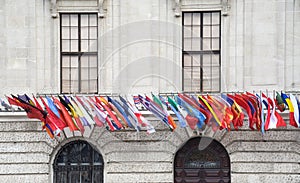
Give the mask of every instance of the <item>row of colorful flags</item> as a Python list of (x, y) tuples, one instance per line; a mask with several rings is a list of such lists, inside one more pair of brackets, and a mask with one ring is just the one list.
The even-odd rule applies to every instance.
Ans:
[[(279, 112), (289, 111), (289, 125), (300, 128), (300, 103), (298, 98), (292, 94), (288, 94), (281, 92), (276, 92), (275, 96), (268, 96), (263, 93), (254, 93), (246, 92), (242, 93), (212, 95), (191, 95), (180, 93), (169, 96), (155, 95), (151, 93), (151, 97), (144, 95), (137, 95), (130, 99), (120, 96), (116, 97), (102, 96), (68, 96), (64, 95), (52, 96), (33, 96), (30, 98), (27, 94), (6, 96), (8, 103), (1, 101), (2, 106), (9, 108), (13, 105), (21, 107), (26, 111), (28, 118), (33, 118), (41, 121), (43, 128), (48, 134), (52, 138), (59, 136), (63, 133), (65, 128), (69, 128), (71, 132), (78, 131), (83, 134), (85, 130), (85, 126), (91, 127), (95, 126), (104, 127), (111, 131), (121, 130), (128, 128), (132, 128), (138, 131), (145, 128), (148, 134), (154, 133), (155, 129), (151, 123), (144, 117), (139, 107), (141, 106), (150, 112), (173, 132), (179, 125), (182, 128), (188, 127), (194, 130), (201, 129), (205, 126), (210, 126), (214, 131), (225, 129), (229, 131), (233, 129), (237, 130), (244, 125), (244, 118), (248, 117), (250, 129), (260, 131), (264, 134), (266, 130), (287, 126)], [(176, 115), (177, 120), (173, 120)]]

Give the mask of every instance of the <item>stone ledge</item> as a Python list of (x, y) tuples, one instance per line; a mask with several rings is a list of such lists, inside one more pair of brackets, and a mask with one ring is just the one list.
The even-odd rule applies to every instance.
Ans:
[(12, 153), (16, 152), (20, 153), (25, 152), (39, 152), (49, 154), (52, 152), (53, 148), (48, 144), (45, 142), (22, 142), (18, 143), (12, 142), (4, 142), (0, 143), (0, 153)]
[(171, 162), (139, 162), (141, 163), (135, 162), (125, 162), (121, 163), (117, 162), (115, 163), (110, 163), (106, 165), (106, 172), (121, 173), (126, 173), (124, 172), (131, 173), (143, 173), (148, 172), (150, 173), (161, 172), (159, 173), (164, 172), (169, 173), (173, 168), (173, 163)]
[(49, 138), (46, 132), (41, 131), (39, 132), (33, 131), (35, 132), (1, 132), (0, 135), (0, 142), (5, 142), (3, 143), (10, 142), (44, 142), (48, 144), (49, 146), (54, 147), (60, 142), (57, 141)]
[(242, 141), (246, 140), (247, 141), (296, 141), (300, 142), (300, 137), (299, 135), (300, 129), (286, 130), (275, 130), (269, 131), (264, 135), (257, 131), (241, 131), (232, 131), (225, 134), (222, 138), (221, 143), (226, 147), (230, 145), (232, 143), (238, 141)]
[(172, 153), (174, 153), (176, 150), (176, 146), (169, 141), (163, 140), (165, 141), (152, 141), (154, 142), (148, 141), (142, 141), (128, 142), (116, 141), (112, 141), (102, 146), (101, 151), (102, 149), (104, 153), (107, 153), (117, 151), (146, 151), (144, 152), (150, 151), (154, 151), (152, 150), (159, 151), (166, 151)]
[(291, 162), (291, 163), (295, 162), (299, 162), (300, 158), (300, 155), (294, 152), (235, 152), (230, 155), (230, 158), (232, 163), (240, 161), (241, 162), (254, 162), (252, 161), (259, 162)]
[(292, 174), (272, 174), (268, 173), (266, 174), (248, 173), (246, 174), (232, 173), (231, 178), (231, 182), (236, 183), (299, 183), (300, 181), (300, 175)]
[(17, 174), (11, 175), (0, 175), (0, 178), (1, 182), (14, 183), (44, 183), (49, 181), (49, 177), (48, 173), (44, 173), (46, 174), (36, 174), (18, 175)]
[(18, 174), (48, 174), (49, 172), (49, 164), (0, 164), (0, 176), (2, 175), (13, 174), (11, 175)]
[(156, 151), (158, 152), (152, 151), (144, 152), (126, 151), (128, 152), (119, 151), (121, 152), (113, 152), (106, 154), (105, 154), (107, 162), (113, 161), (114, 162), (140, 162), (153, 161), (151, 162), (160, 161), (165, 161), (172, 162), (173, 160), (173, 154), (168, 152), (162, 152)]
[(232, 173), (267, 173), (271, 174), (275, 173), (292, 174), (300, 174), (300, 164), (296, 163), (261, 163), (257, 162), (253, 163), (238, 163), (232, 162), (231, 165), (231, 169)]
[(172, 183), (173, 178), (173, 174), (172, 172), (168, 173), (160, 173), (157, 172), (153, 173), (134, 173), (122, 174), (118, 173), (114, 174), (107, 174), (105, 179), (104, 182), (109, 183), (126, 183), (130, 182), (147, 183)]
[(0, 122), (0, 132), (5, 131), (15, 131), (13, 132), (22, 131), (42, 131), (42, 126), (40, 121), (28, 121), (12, 122), (8, 122), (4, 121), (6, 122)]
[(275, 142), (267, 142), (249, 141), (234, 141), (229, 145), (228, 145), (226, 149), (227, 149), (228, 153), (233, 153), (237, 151), (241, 152), (242, 151), (254, 151), (252, 152), (259, 151), (267, 151), (265, 152), (272, 151), (276, 151), (291, 152), (291, 151), (300, 153), (300, 143), (296, 141), (292, 142), (281, 141)]
[(47, 164), (49, 161), (49, 155), (42, 153), (0, 153), (0, 164), (9, 164), (20, 163), (24, 164), (29, 163), (43, 163)]

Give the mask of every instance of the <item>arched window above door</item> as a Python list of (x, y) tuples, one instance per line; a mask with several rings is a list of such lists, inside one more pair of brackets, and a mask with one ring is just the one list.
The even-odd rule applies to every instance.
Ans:
[(204, 183), (208, 182), (213, 183), (230, 183), (230, 159), (228, 154), (225, 148), (217, 141), (208, 137), (194, 137), (187, 141), (177, 152), (175, 156), (174, 163), (174, 182), (177, 183), (193, 182), (194, 183)]
[(54, 182), (57, 183), (103, 183), (103, 172), (104, 162), (101, 154), (94, 149), (88, 142), (80, 140), (76, 140), (78, 141), (73, 141), (63, 146), (58, 153), (55, 158), (53, 166), (54, 172)]

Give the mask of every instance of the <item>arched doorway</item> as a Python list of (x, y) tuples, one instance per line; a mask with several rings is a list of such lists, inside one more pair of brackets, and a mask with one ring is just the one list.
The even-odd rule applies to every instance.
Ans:
[(174, 163), (174, 182), (177, 183), (230, 183), (230, 159), (228, 154), (225, 148), (217, 141), (208, 137), (194, 137), (187, 141), (177, 152), (175, 156)]
[(103, 183), (103, 172), (104, 162), (101, 154), (96, 151), (88, 142), (80, 140), (76, 140), (69, 143), (63, 146), (59, 151), (55, 158), (53, 166), (54, 170), (54, 183)]

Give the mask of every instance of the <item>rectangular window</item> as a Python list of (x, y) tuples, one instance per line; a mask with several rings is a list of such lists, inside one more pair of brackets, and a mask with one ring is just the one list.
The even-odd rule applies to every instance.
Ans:
[(62, 13), (60, 17), (60, 35), (61, 51), (60, 49), (61, 57), (61, 93), (98, 93), (98, 23), (97, 14), (93, 13)]
[(220, 55), (220, 35), (221, 15), (219, 11), (215, 11), (211, 12), (183, 12), (183, 47), (182, 52), (183, 82), (183, 91), (188, 92), (220, 92), (220, 62), (221, 64)]

